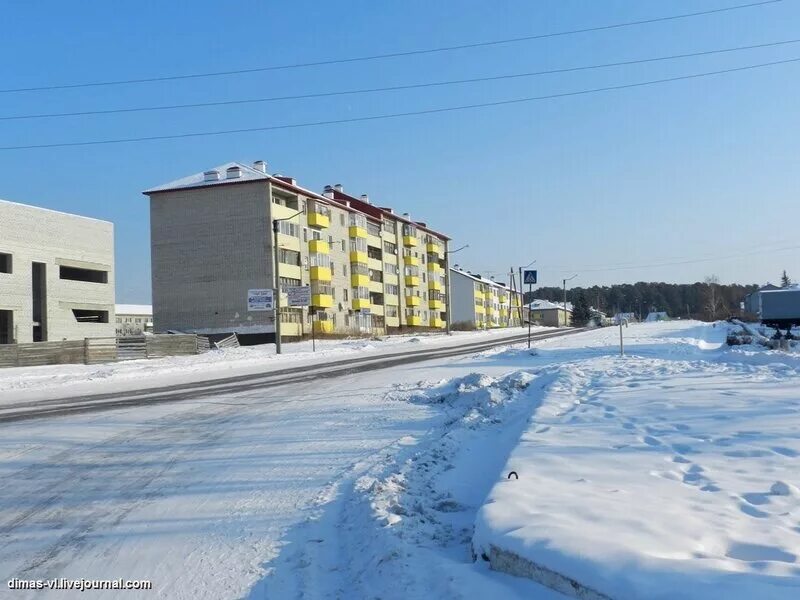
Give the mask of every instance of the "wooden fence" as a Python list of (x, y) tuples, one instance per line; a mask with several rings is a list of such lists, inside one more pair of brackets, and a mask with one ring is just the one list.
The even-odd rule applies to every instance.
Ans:
[(94, 364), (124, 360), (156, 358), (171, 356), (200, 354), (209, 350), (208, 338), (191, 334), (177, 334), (116, 338), (111, 337), (97, 338), (87, 338), (83, 340), (46, 342), (0, 345), (0, 367), (14, 367), (61, 364)]

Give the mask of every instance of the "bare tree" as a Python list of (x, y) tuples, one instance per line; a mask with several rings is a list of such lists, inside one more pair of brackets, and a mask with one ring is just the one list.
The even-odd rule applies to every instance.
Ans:
[(706, 277), (704, 281), (706, 285), (705, 298), (705, 309), (708, 316), (711, 321), (717, 320), (718, 316), (721, 312), (723, 308), (723, 302), (718, 287), (720, 282), (718, 276), (714, 275), (711, 275)]

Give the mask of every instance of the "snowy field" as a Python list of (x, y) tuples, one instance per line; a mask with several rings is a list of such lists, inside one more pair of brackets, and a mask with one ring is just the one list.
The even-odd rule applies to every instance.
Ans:
[[(0, 425), (0, 579), (64, 577), (152, 579), (153, 592), (125, 592), (124, 598), (236, 599), (289, 598), (527, 598), (554, 600), (567, 597), (530, 579), (494, 571), (482, 556), (516, 556), (507, 569), (556, 586), (580, 598), (800, 598), (800, 386), (800, 355), (723, 345), (727, 326), (680, 322), (633, 325), (626, 329), (626, 357), (618, 358), (618, 328), (608, 328), (535, 343), (533, 351), (518, 346), (328, 379), (323, 386), (307, 382), (148, 407)], [(67, 592), (8, 592), (10, 598), (65, 598)], [(246, 357), (242, 370), (263, 368), (264, 357)], [(403, 345), (443, 342), (398, 340), (388, 352), (402, 351)], [(82, 598), (113, 597), (85, 591)], [(186, 377), (208, 374), (201, 366)], [(15, 389), (28, 385), (22, 373)], [(519, 480), (505, 478), (514, 469)]]

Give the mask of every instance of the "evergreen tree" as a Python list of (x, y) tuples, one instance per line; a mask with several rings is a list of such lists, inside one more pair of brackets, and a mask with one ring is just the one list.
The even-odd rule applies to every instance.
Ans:
[(781, 288), (785, 288), (789, 287), (792, 283), (785, 269), (784, 271), (783, 269), (783, 273), (781, 277)]
[(591, 318), (591, 310), (585, 294), (582, 289), (577, 295), (573, 304), (572, 321), (572, 325), (576, 327), (581, 327), (586, 326)]

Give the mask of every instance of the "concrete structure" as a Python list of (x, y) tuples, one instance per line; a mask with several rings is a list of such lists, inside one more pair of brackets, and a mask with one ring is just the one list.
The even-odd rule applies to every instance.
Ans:
[(557, 303), (545, 300), (534, 300), (526, 307), (525, 316), (526, 323), (529, 318), (534, 324), (546, 326), (557, 327), (567, 326), (571, 325), (572, 307), (571, 303), (567, 303), (566, 310), (563, 303)]
[(0, 344), (46, 341), (78, 340), (90, 337), (114, 336), (114, 248), (113, 223), (0, 200)]
[[(273, 288), (274, 269), (272, 219), (282, 219), (277, 236), (281, 282), (281, 327), (284, 338), (308, 335), (313, 331), (328, 334), (381, 334), (400, 328), (443, 328), (445, 323), (442, 268), (448, 237), (388, 208), (374, 206), (365, 195), (359, 198), (346, 195), (340, 185), (329, 187), (321, 195), (299, 186), (293, 178), (268, 174), (266, 164), (259, 160), (252, 165), (229, 163), (143, 192), (150, 197), (154, 331), (176, 330), (209, 334), (237, 333), (244, 342), (273, 341), (275, 328), (274, 311), (248, 311), (248, 289)], [(287, 307), (286, 287), (310, 285), (313, 309)]]
[(117, 304), (115, 308), (116, 316), (116, 336), (139, 336), (145, 333), (153, 333), (153, 313), (151, 305), (141, 305)]
[(450, 279), (452, 322), (453, 327), (459, 329), (483, 329), (520, 326), (519, 307), (522, 295), (513, 291), (506, 285), (455, 266), (450, 268)]

